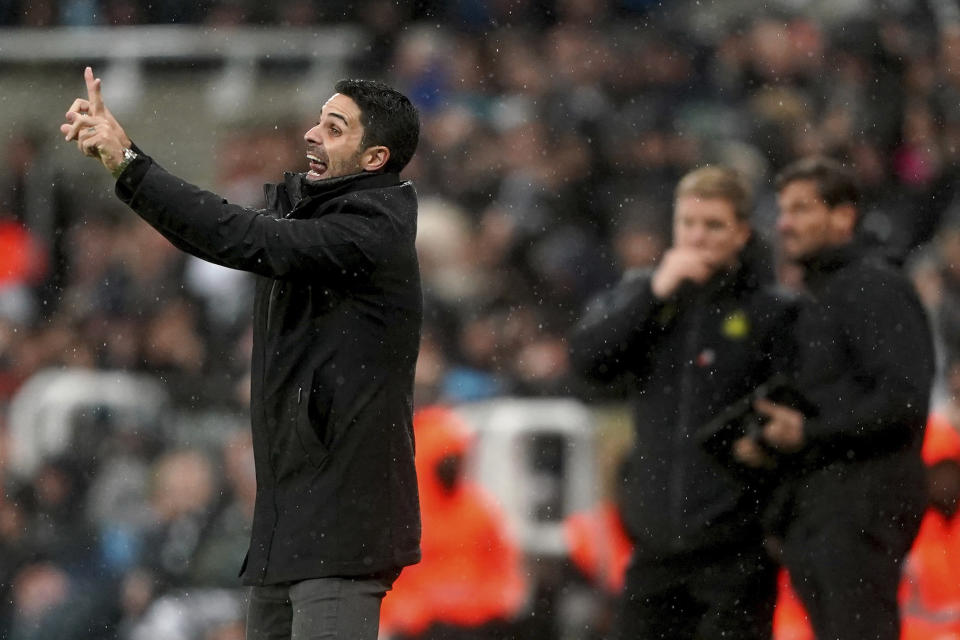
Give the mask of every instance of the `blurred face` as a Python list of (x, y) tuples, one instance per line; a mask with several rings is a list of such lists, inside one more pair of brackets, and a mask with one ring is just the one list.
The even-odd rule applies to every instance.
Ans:
[(438, 464), (436, 468), (437, 479), (445, 491), (452, 492), (458, 485), (462, 475), (463, 461), (463, 456), (459, 454), (451, 454), (444, 457)]
[(323, 106), (320, 118), (316, 125), (307, 131), (304, 136), (306, 144), (306, 156), (309, 163), (309, 170), (306, 176), (308, 182), (363, 172), (361, 143), (365, 129), (360, 120), (361, 110), (351, 98), (338, 93), (333, 95)]
[(788, 259), (796, 261), (812, 255), (825, 248), (845, 243), (849, 240), (846, 230), (846, 218), (835, 208), (830, 208), (820, 196), (816, 183), (812, 180), (797, 180), (787, 184), (778, 195), (779, 214), (777, 228), (784, 254)]
[(739, 252), (743, 249), (750, 236), (750, 228), (748, 223), (737, 218), (734, 207), (729, 201), (719, 198), (703, 198), (692, 195), (685, 195), (678, 198), (675, 204), (673, 229), (674, 235), (674, 244), (675, 248), (692, 249), (700, 253), (708, 265), (714, 268), (733, 266), (737, 261)]
[(955, 514), (960, 503), (960, 464), (955, 460), (943, 460), (927, 468), (928, 491), (930, 496), (931, 505), (946, 516), (951, 517)]
[(948, 389), (954, 402), (960, 402), (960, 363), (954, 363), (949, 366), (947, 377)]

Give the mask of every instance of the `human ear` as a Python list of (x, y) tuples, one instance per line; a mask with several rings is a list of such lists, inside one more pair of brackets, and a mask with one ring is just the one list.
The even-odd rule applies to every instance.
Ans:
[(830, 223), (835, 236), (841, 239), (848, 239), (853, 237), (858, 213), (856, 208), (853, 204), (848, 203), (838, 205), (831, 210)]
[(752, 228), (749, 222), (743, 221), (737, 221), (737, 243), (740, 249), (743, 249), (749, 241), (752, 235)]
[(374, 146), (366, 149), (361, 156), (361, 168), (365, 171), (372, 172), (382, 170), (388, 161), (390, 156), (390, 152), (388, 148), (384, 146)]

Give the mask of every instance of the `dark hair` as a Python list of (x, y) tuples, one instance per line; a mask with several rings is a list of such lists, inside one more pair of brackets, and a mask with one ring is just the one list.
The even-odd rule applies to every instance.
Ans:
[(361, 111), (360, 121), (364, 128), (364, 134), (361, 144), (364, 149), (373, 146), (386, 146), (390, 151), (390, 156), (384, 168), (386, 172), (399, 172), (408, 164), (416, 149), (419, 137), (420, 125), (418, 112), (407, 97), (398, 91), (379, 81), (352, 79), (344, 79), (336, 83), (335, 88), (336, 92), (352, 99)]
[(812, 156), (798, 160), (784, 168), (777, 176), (775, 180), (776, 191), (780, 192), (790, 183), (801, 180), (808, 180), (814, 182), (820, 197), (828, 207), (833, 208), (842, 204), (849, 204), (856, 205), (859, 200), (859, 192), (852, 172), (836, 160), (825, 156)]

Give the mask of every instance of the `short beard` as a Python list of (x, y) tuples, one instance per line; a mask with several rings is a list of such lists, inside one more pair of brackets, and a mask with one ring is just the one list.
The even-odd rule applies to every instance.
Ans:
[(360, 159), (362, 156), (363, 150), (359, 150), (339, 167), (347, 170), (340, 172), (335, 176), (330, 177), (338, 177), (360, 173), (363, 171), (363, 170), (360, 164)]

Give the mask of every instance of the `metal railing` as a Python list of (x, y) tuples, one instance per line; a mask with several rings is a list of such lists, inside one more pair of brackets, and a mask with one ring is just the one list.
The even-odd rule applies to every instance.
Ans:
[(0, 28), (0, 62), (35, 63), (65, 62), (74, 64), (78, 60), (169, 61), (242, 59), (247, 60), (300, 61), (314, 63), (339, 63), (365, 45), (367, 40), (362, 30), (352, 26), (293, 28), (271, 27), (234, 27), (153, 25), (149, 26), (36, 28)]
[[(257, 108), (258, 88), (273, 74), (278, 64), (295, 69), (301, 89), (293, 99), (293, 106), (313, 109), (326, 98), (332, 82), (343, 76), (349, 61), (367, 47), (369, 37), (362, 29), (349, 25), (306, 27), (235, 27), (156, 25), (152, 26), (32, 28), (0, 28), (0, 83), (4, 71), (78, 67), (89, 64), (96, 66), (98, 75), (103, 77), (105, 97), (115, 113), (130, 113), (142, 108), (148, 85), (147, 77), (151, 66), (179, 64), (193, 75), (207, 76), (206, 108), (220, 119), (248, 114)], [(34, 82), (43, 82), (43, 74), (33, 74)]]

